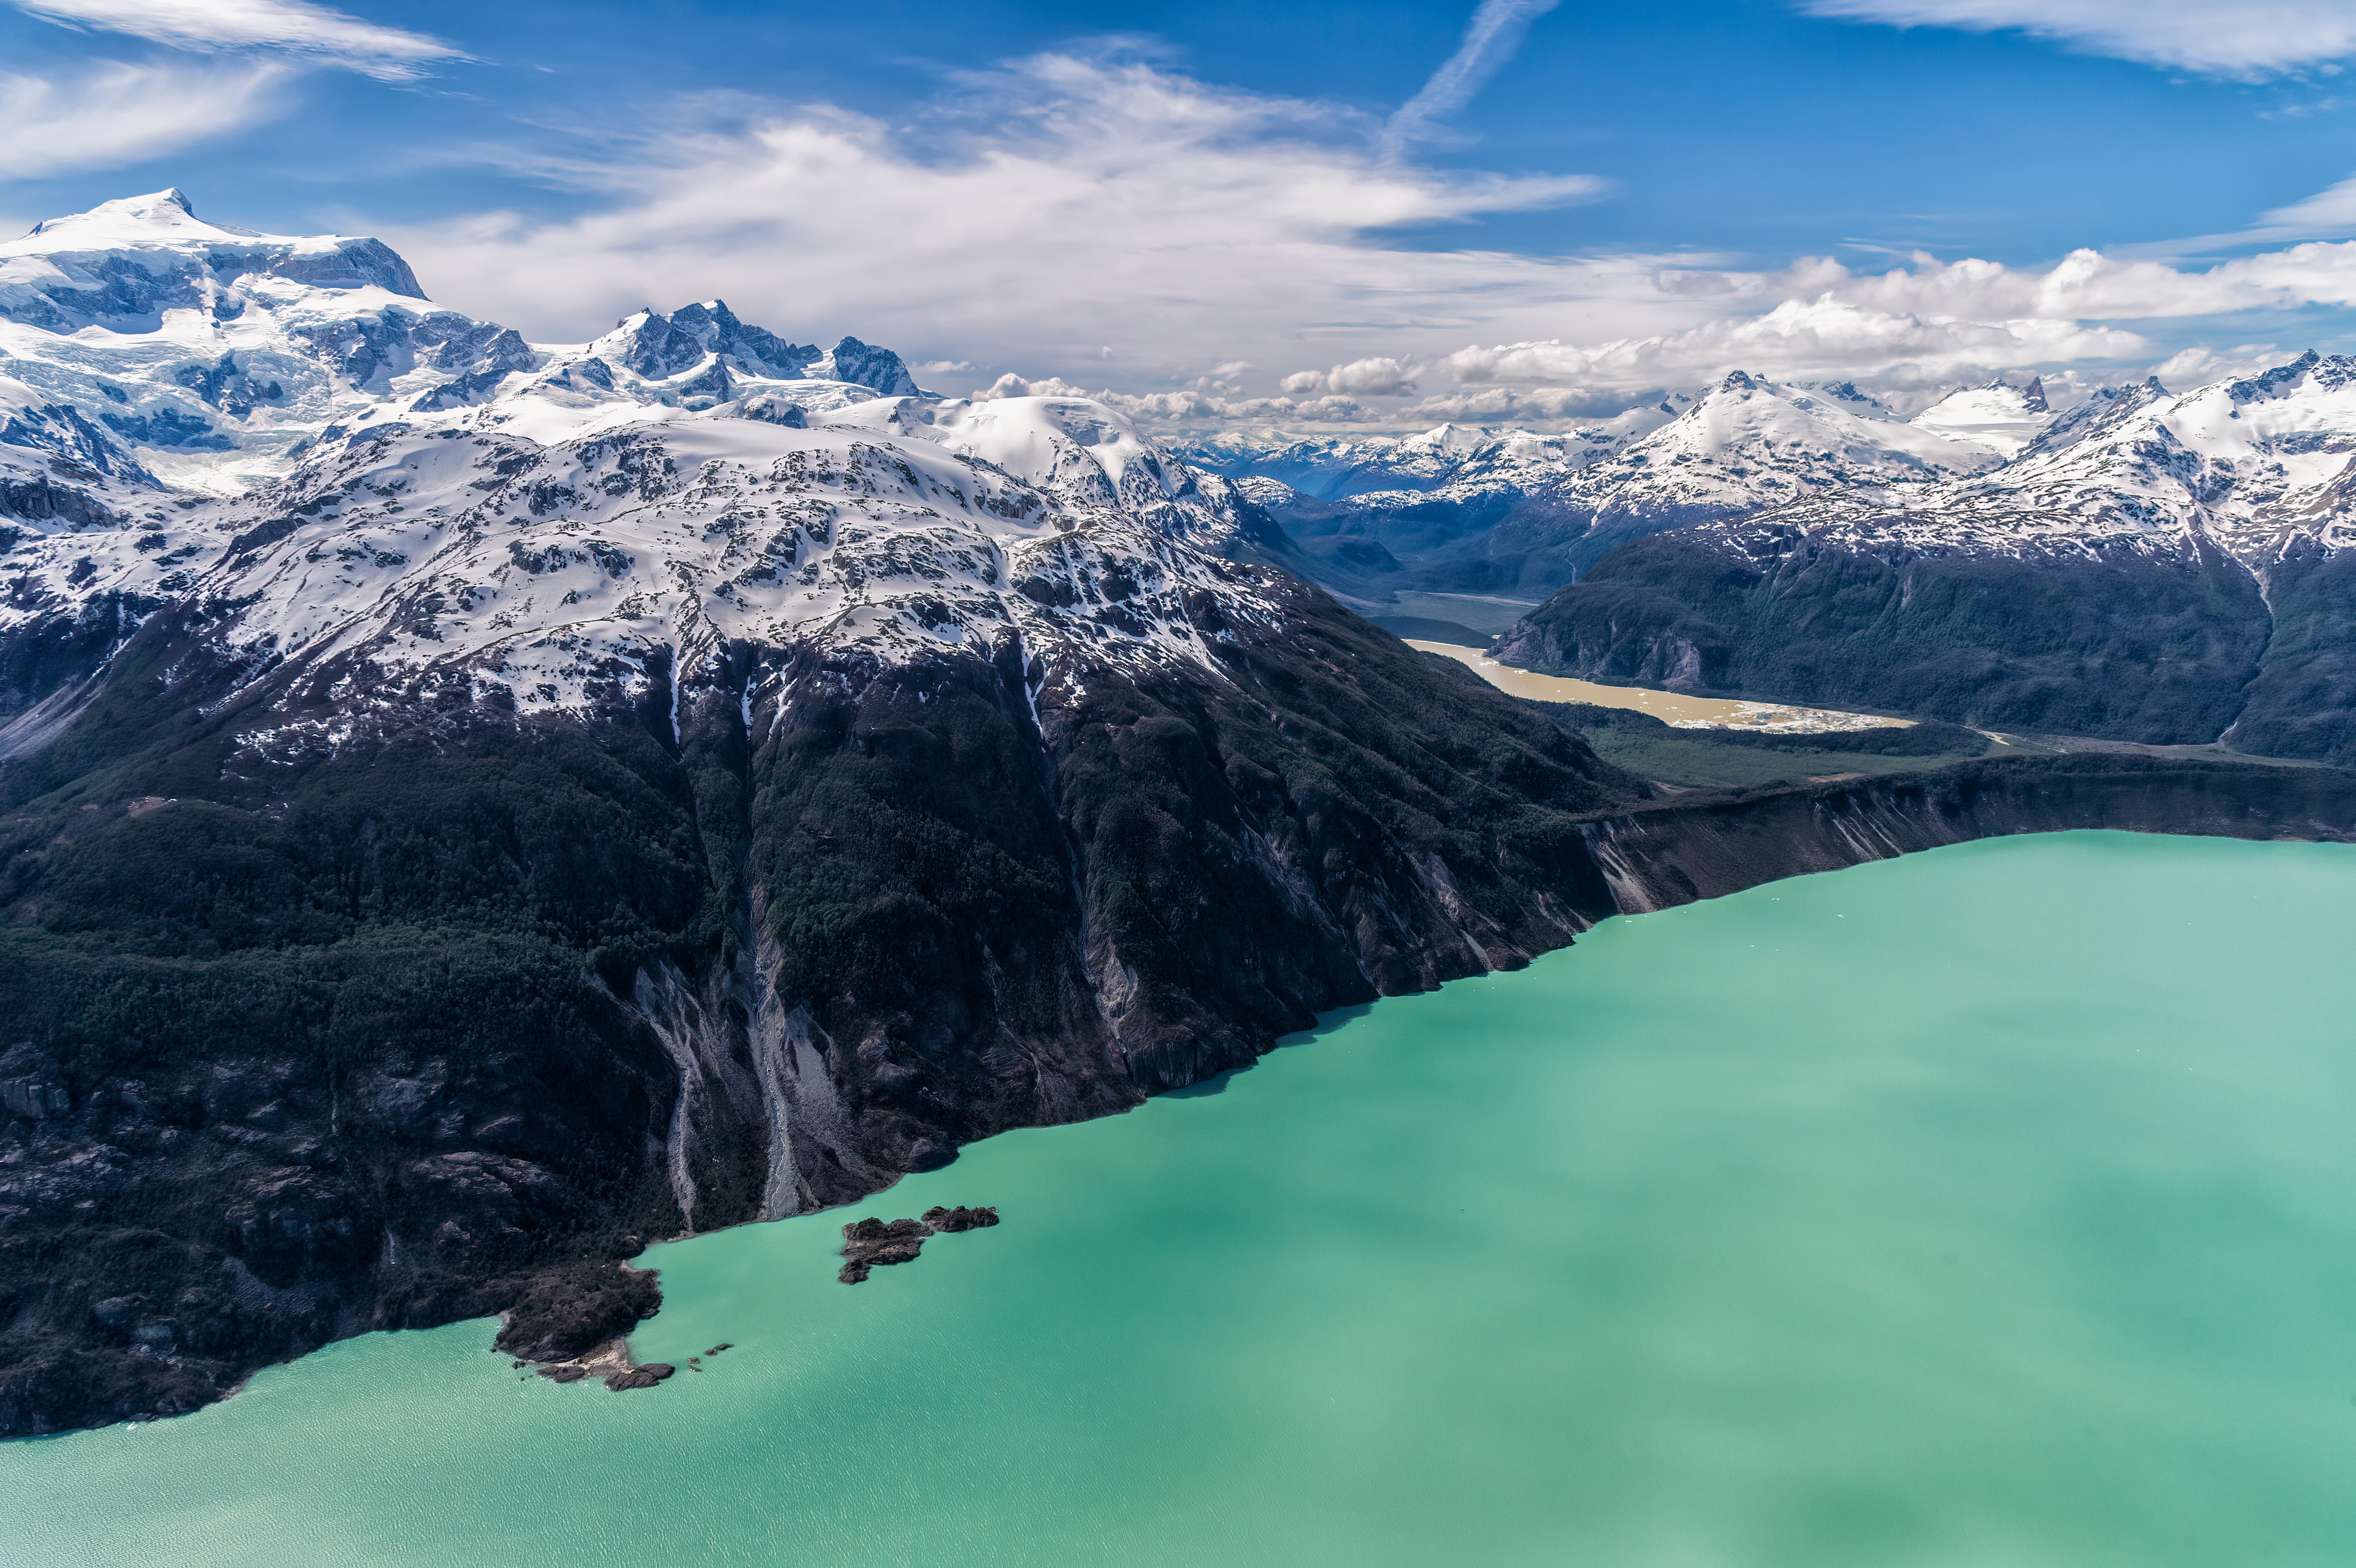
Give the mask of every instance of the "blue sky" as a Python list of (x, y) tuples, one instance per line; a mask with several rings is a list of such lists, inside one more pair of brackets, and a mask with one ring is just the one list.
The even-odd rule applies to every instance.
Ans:
[(901, 347), (948, 391), (1001, 377), (1124, 392), (1161, 417), (1377, 422), (1441, 417), (1572, 419), (1739, 365), (1777, 375), (1854, 377), (1899, 395), (2010, 369), (2088, 384), (2154, 368), (2180, 381), (2348, 339), (2356, 293), (2356, 0), (1707, 0), (1670, 8), (1532, 0), (1349, 5), (963, 4), (375, 4), (338, 11), (296, 0), (18, 0), (0, 19), (0, 212), (11, 225), (175, 184), (209, 217), (280, 232), (380, 232), (409, 254), (436, 298), (549, 340), (588, 337), (626, 309), (718, 294), (776, 329), (816, 338), (850, 331)]

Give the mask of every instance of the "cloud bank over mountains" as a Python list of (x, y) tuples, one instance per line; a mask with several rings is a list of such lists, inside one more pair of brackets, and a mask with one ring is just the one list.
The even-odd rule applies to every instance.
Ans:
[[(722, 295), (766, 319), (857, 328), (934, 358), (1046, 384), (1121, 391), (1141, 415), (1179, 421), (1411, 421), (1435, 418), (1573, 419), (1739, 367), (1778, 378), (1855, 379), (1901, 390), (2028, 368), (2142, 368), (2189, 349), (2192, 334), (2222, 318), (2356, 304), (2356, 242), (2312, 242), (2201, 266), (2077, 251), (2045, 268), (1916, 254), (1879, 273), (1816, 257), (1755, 271), (1697, 256), (1532, 254), (1446, 244), (1453, 226), (1593, 197), (1593, 180), (1444, 171), (1386, 157), (1377, 129), (1336, 106), (1226, 90), (1135, 59), (1046, 54), (969, 79), (926, 120), (894, 125), (823, 105), (714, 103), (700, 127), (617, 146), (602, 168), (559, 172), (595, 190), (592, 212), (552, 222), (497, 212), (388, 235), (442, 298), (545, 339), (581, 336), (639, 305), (680, 294)], [(2228, 320), (2219, 335), (2237, 343), (2251, 333)]]
[[(1119, 48), (1050, 52), (947, 79), (938, 94), (884, 119), (827, 103), (713, 92), (507, 144), (420, 154), (561, 188), (567, 203), (387, 226), (359, 206), (348, 220), (406, 253), (437, 299), (547, 342), (582, 341), (637, 307), (724, 296), (751, 317), (811, 335), (851, 331), (905, 348), (941, 390), (1087, 389), (1157, 421), (1408, 424), (1448, 418), (1538, 424), (1590, 418), (1741, 368), (1781, 379), (1850, 379), (1897, 398), (2011, 370), (2120, 379), (2154, 366), (2236, 363), (2314, 334), (2291, 315), (2356, 307), (2355, 179), (2254, 218), (2244, 234), (2179, 243), (2178, 251), (2274, 248), (2218, 261), (2081, 250), (2040, 267), (1912, 253), (1875, 272), (1829, 259), (1514, 250), (1481, 241), (1480, 223), (1608, 198), (1610, 182), (1587, 175), (1443, 167), (1421, 155), (1557, 0), (1481, 0), (1454, 54), (1387, 120), (1331, 101), (1225, 87)], [(330, 69), (399, 84), (472, 59), (459, 45), (296, 0), (10, 0), (17, 8), (66, 26), (160, 46), (142, 60), (86, 59), (71, 73), (0, 75), (0, 168), (18, 179), (147, 159), (285, 112), (295, 81)], [(2356, 47), (2356, 0), (2253, 0), (2223, 26), (2212, 4), (2065, 0), (1794, 0), (1798, 9), (1849, 22), (2023, 32), (2171, 69), (2250, 75), (2319, 67)]]

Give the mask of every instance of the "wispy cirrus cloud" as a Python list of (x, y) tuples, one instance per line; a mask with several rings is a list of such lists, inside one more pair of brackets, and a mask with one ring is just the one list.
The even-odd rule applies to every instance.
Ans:
[(205, 64), (169, 62), (134, 63), (98, 61), (60, 79), (0, 74), (0, 178), (35, 179), (137, 162), (253, 124), (276, 113), (288, 69), (274, 63)]
[(264, 52), (355, 71), (384, 80), (418, 78), (433, 63), (468, 59), (455, 46), (426, 35), (373, 24), (305, 0), (8, 0), (20, 10), (59, 25), (125, 34), (192, 52)]
[(1979, 31), (2019, 31), (2091, 53), (2169, 68), (2234, 76), (2272, 76), (2333, 62), (2356, 53), (2356, 0), (1796, 0), (1801, 11), (1824, 17), (1908, 27), (1925, 26)]
[(1412, 142), (1428, 139), (1440, 132), (1440, 123), (1462, 110), (1519, 48), (1532, 23), (1558, 5), (1561, 0), (1482, 0), (1455, 53), (1435, 71), (1417, 94), (1387, 119), (1379, 142), (1385, 151), (1395, 157)]

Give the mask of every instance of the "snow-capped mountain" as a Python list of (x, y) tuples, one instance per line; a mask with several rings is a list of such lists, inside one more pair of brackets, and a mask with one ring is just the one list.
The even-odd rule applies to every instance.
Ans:
[(2179, 551), (2205, 541), (2257, 572), (2305, 540), (2336, 550), (2351, 540), (2342, 496), (2356, 443), (2356, 359), (2310, 354), (2257, 378), (2222, 381), (2173, 396), (2154, 382), (2102, 395), (2066, 423), (2052, 421), (2010, 462), (1984, 473), (1899, 492), (1847, 491), (1760, 513), (1761, 523), (1831, 530), (1843, 538), (1899, 539), (1920, 548), (1968, 546), (1991, 552), (2109, 539)]
[(696, 413), (733, 400), (785, 418), (787, 404), (824, 412), (871, 398), (916, 393), (898, 357), (847, 337), (831, 350), (788, 343), (738, 321), (721, 301), (691, 305), (668, 316), (643, 311), (587, 346), (529, 345), (512, 330), (432, 305), (405, 261), (375, 239), (275, 237), (202, 221), (178, 190), (109, 202), (89, 213), (47, 222), (0, 250), (0, 404), (17, 432), (6, 443), (48, 450), (134, 482), (153, 477), (177, 490), (230, 496), (282, 473), (323, 433), (397, 417), (421, 430), (504, 428), (543, 441), (642, 420), (650, 407)]
[(2000, 385), (1956, 391), (1910, 421), (1849, 383), (1777, 383), (1737, 370), (1697, 395), (1677, 394), (1561, 435), (1445, 426), (1415, 436), (1303, 440), (1234, 432), (1182, 448), (1191, 462), (1235, 476), (1303, 548), (1311, 571), (1336, 589), (1377, 601), (1402, 588), (1543, 598), (1626, 541), (1654, 532), (1753, 513), (1813, 495), (1885, 495), (1997, 466), (2057, 421), (2045, 410), (2041, 386), (2018, 391)]
[[(2165, 741), (2229, 741), (2248, 751), (2356, 761), (2356, 359), (2311, 354), (2265, 374), (2170, 395), (2156, 382), (2110, 391), (2047, 424), (2002, 466), (1923, 485), (1823, 494), (1635, 545), (1542, 609), (1508, 640), (1512, 656), (1547, 667), (2061, 731)], [(1965, 410), (2002, 410), (1992, 396)]]
[(1561, 503), (1589, 508), (1598, 517), (1652, 517), (1749, 510), (1819, 493), (1879, 494), (1995, 465), (1996, 455), (1919, 425), (1858, 412), (1849, 400), (1735, 371), (1728, 374), (1684, 414), (1631, 445), (1614, 459), (1564, 477), (1551, 492)]
[(1846, 386), (1827, 389), (1773, 383), (1736, 370), (1676, 414), (1631, 436), (1616, 453), (1555, 474), (1451, 538), (1398, 555), (1419, 588), (1540, 597), (1566, 583), (1621, 544), (1651, 533), (1756, 511), (1815, 493), (1884, 495), (1999, 463), (1995, 452), (1898, 421), (1880, 404)]
[(372, 239), (269, 237), (202, 221), (170, 191), (53, 222), (0, 251), (0, 1249), (41, 1278), (0, 1323), (0, 1435), (193, 1409), (263, 1365), (361, 1329), (502, 1314), (517, 1354), (553, 1360), (626, 1333), (653, 1297), (620, 1264), (654, 1238), (852, 1200), (997, 1130), (1102, 1115), (1249, 1061), (1324, 1009), (1526, 960), (1612, 910), (1578, 822), (1648, 792), (1537, 712), (1354, 618), (1317, 589), (1251, 560), (1290, 548), (1233, 483), (1165, 453), (1119, 412), (1086, 399), (938, 400), (920, 392), (895, 355), (845, 336), (830, 351), (749, 325), (719, 302), (636, 313), (589, 342), (549, 346), (432, 304), (400, 257)]
[[(1118, 649), (1152, 659), (1173, 655), (1174, 594), (1207, 582), (1243, 541), (1231, 486), (1166, 459), (1119, 413), (1079, 399), (945, 401), (919, 394), (897, 356), (847, 337), (828, 351), (744, 325), (720, 301), (635, 315), (586, 346), (531, 346), (509, 330), (430, 305), (405, 263), (375, 240), (264, 237), (202, 222), (176, 191), (48, 223), (0, 251), (0, 471), (8, 485), (0, 637), (79, 615), (95, 600), (148, 608), (198, 599), (242, 606), (212, 633), (221, 649), (262, 662), (363, 658), (382, 680), (419, 676), (499, 687), (519, 706), (573, 705), (618, 670), (731, 638), (868, 647), (898, 657), (917, 647), (1046, 625), (1117, 602)], [(56, 731), (103, 667), (75, 682), (17, 695), (0, 747), (21, 748)], [(1234, 614), (1266, 613), (1249, 583), (1232, 576), (1225, 587)]]
[(1174, 450), (1198, 466), (1227, 474), (1302, 548), (1296, 564), (1331, 587), (1381, 597), (1410, 582), (1413, 565), (1481, 533), (1574, 470), (1604, 461), (1675, 419), (1694, 400), (1680, 394), (1556, 435), (1515, 429), (1444, 424), (1410, 436), (1298, 440), (1265, 433), (1230, 432), (1182, 444)]
[(1909, 423), (1959, 443), (1984, 445), (2007, 459), (2017, 455), (2045, 431), (2053, 419), (2041, 380), (2033, 379), (2024, 388), (2015, 388), (1999, 379), (1984, 386), (1955, 390), (1914, 416)]
[(1273, 480), (1308, 500), (1329, 501), (1382, 493), (1440, 494), (1458, 486), (1534, 488), (1572, 469), (1601, 460), (1674, 418), (1677, 410), (1666, 400), (1558, 434), (1544, 434), (1519, 429), (1446, 423), (1407, 436), (1376, 435), (1354, 441), (1333, 437), (1296, 439), (1273, 432), (1230, 432), (1172, 444), (1172, 451), (1194, 465), (1238, 478), (1249, 476)]

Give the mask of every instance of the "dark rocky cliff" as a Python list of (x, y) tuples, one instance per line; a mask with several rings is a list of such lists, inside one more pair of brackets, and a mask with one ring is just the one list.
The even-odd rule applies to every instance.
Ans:
[(1722, 895), (1769, 881), (1988, 837), (2092, 828), (2264, 839), (2356, 842), (2356, 774), (2335, 769), (2166, 760), (2094, 753), (1970, 762), (1924, 773), (1825, 783), (1655, 804), (1590, 823), (1583, 831), (1619, 911), (1633, 913)]
[(354, 669), (308, 667), (276, 678), (210, 665), (202, 612), (151, 616), (73, 723), (0, 778), (0, 1429), (29, 1433), (193, 1408), (262, 1365), (369, 1328), (429, 1324), (527, 1305), (518, 1348), (556, 1354), (630, 1321), (641, 1303), (615, 1265), (650, 1239), (849, 1201), (1002, 1128), (1098, 1116), (1251, 1059), (1323, 1009), (1527, 961), (1609, 909), (1578, 824), (1644, 791), (1541, 716), (1299, 589), (1282, 626), (1232, 626), (1208, 594), (1190, 609), (1225, 662), (1221, 679), (1092, 668), (1049, 686), (1013, 644), (888, 667), (864, 656), (731, 647), (602, 717), (519, 717), (445, 687), (386, 694), (337, 745), (277, 751), (256, 739), (257, 714), (333, 714)]

